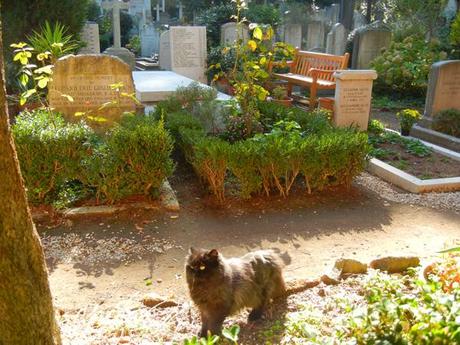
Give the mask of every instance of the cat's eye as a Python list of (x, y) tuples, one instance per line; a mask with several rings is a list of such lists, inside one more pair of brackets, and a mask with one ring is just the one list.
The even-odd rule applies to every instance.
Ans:
[(199, 268), (202, 272), (203, 269), (204, 271), (206, 267), (204, 265), (200, 265), (202, 266), (199, 266)]

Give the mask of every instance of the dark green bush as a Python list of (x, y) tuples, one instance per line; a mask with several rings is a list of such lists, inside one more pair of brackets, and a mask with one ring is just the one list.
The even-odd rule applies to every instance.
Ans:
[(83, 172), (80, 165), (81, 161), (90, 155), (89, 138), (94, 135), (92, 130), (84, 123), (71, 124), (64, 121), (62, 115), (44, 110), (39, 110), (32, 112), (24, 112), (16, 118), (16, 122), (12, 128), (19, 160), (28, 195), (30, 201), (36, 203), (48, 203), (52, 201), (61, 186), (68, 181), (81, 178)]
[(166, 177), (171, 175), (174, 166), (170, 156), (173, 146), (173, 142), (162, 121), (156, 121), (152, 118), (131, 116), (125, 118), (105, 136), (98, 136), (83, 122), (75, 124), (66, 123), (61, 115), (44, 110), (37, 110), (30, 113), (23, 113), (17, 117), (16, 124), (12, 127), (22, 171), (30, 201), (40, 203), (55, 203), (61, 196), (68, 200), (74, 198), (75, 190), (93, 190), (96, 194), (96, 198), (111, 203), (129, 195), (138, 194), (153, 195)]
[(122, 119), (121, 124), (113, 128), (102, 141), (95, 145), (93, 155), (87, 160), (85, 165), (87, 169), (84, 182), (96, 190), (96, 198), (105, 200), (111, 203), (124, 197), (137, 194), (152, 195), (158, 190), (165, 178), (172, 174), (175, 165), (170, 157), (173, 146), (173, 142), (169, 134), (165, 129), (162, 121), (156, 121), (151, 117), (129, 116)]
[[(262, 102), (260, 108), (268, 131), (243, 140), (241, 138), (232, 144), (226, 140), (206, 135), (203, 129), (197, 128), (196, 123), (188, 120), (184, 113), (174, 118), (171, 128), (179, 128), (179, 143), (187, 159), (192, 165), (200, 178), (209, 185), (210, 189), (219, 201), (223, 201), (225, 194), (225, 180), (232, 174), (238, 181), (241, 197), (248, 198), (257, 193), (269, 194), (276, 190), (281, 196), (287, 196), (295, 182), (300, 177), (304, 178), (306, 188), (309, 193), (313, 190), (332, 185), (350, 185), (353, 178), (363, 170), (369, 150), (366, 133), (359, 133), (352, 129), (338, 129), (331, 126), (326, 114), (319, 112), (308, 113), (294, 109), (288, 110), (281, 106)], [(295, 119), (303, 124), (298, 124)]]
[(432, 128), (437, 131), (456, 137), (460, 137), (460, 111), (456, 109), (449, 109), (440, 112), (436, 114), (433, 121)]

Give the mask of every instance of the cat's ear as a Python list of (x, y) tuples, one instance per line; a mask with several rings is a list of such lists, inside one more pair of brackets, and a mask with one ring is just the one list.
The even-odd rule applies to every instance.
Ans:
[(197, 249), (193, 248), (195, 247), (190, 247), (189, 252), (190, 255), (194, 255), (198, 253)]
[(213, 249), (208, 252), (208, 256), (215, 259), (216, 258), (217, 258), (219, 254), (217, 250), (215, 249)]

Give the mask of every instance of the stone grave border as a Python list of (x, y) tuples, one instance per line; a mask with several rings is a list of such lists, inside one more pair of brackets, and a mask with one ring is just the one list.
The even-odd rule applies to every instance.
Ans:
[[(180, 205), (174, 191), (171, 187), (168, 180), (165, 180), (160, 188), (160, 195), (158, 199), (160, 206), (159, 208), (156, 203), (141, 202), (126, 204), (105, 205), (91, 206), (85, 206), (65, 209), (57, 212), (59, 214), (67, 218), (86, 216), (90, 216), (111, 215), (125, 210), (134, 209), (159, 209), (161, 208), (167, 211), (174, 212), (180, 212)], [(35, 221), (38, 221), (46, 215), (41, 212), (35, 212), (31, 215)]]
[(414, 137), (422, 139), (441, 146), (453, 151), (460, 152), (460, 139), (453, 136), (449, 135), (427, 128), (423, 127), (419, 125), (414, 125), (411, 131), (411, 133)]
[[(460, 190), (460, 176), (456, 177), (431, 179), (425, 180), (420, 179), (388, 164), (376, 158), (372, 158), (369, 162), (366, 170), (376, 175), (384, 180), (412, 193), (436, 192), (449, 191), (456, 191)], [(455, 160), (460, 161), (460, 153), (455, 152), (447, 149), (424, 141), (417, 138), (411, 137), (409, 135), (408, 139), (413, 140), (419, 140), (428, 147), (432, 148), (434, 152), (444, 155)], [(400, 133), (389, 129), (386, 129), (386, 131), (399, 134)]]

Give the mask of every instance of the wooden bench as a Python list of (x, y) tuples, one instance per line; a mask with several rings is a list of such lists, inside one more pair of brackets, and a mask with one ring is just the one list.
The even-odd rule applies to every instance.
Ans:
[[(272, 73), (275, 77), (288, 82), (287, 92), (290, 97), (293, 85), (297, 85), (302, 87), (306, 87), (310, 89), (309, 105), (312, 110), (317, 104), (317, 90), (334, 90), (336, 84), (333, 75), (334, 71), (348, 69), (349, 52), (342, 56), (306, 51), (296, 50), (293, 61), (286, 62), (290, 68), (290, 73)], [(270, 72), (277, 64), (273, 63), (269, 68)]]

